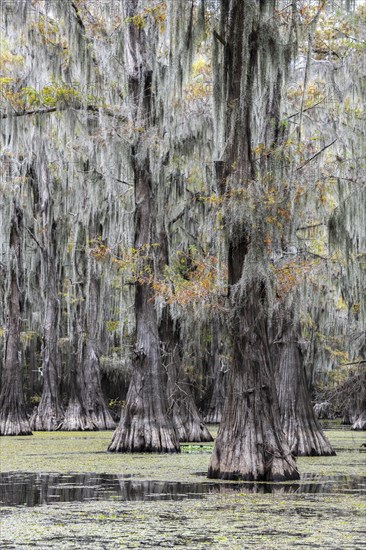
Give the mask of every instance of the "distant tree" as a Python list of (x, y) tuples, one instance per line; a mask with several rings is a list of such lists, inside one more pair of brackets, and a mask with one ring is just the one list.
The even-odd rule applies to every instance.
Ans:
[(54, 219), (53, 190), (52, 178), (50, 178), (45, 164), (46, 160), (46, 154), (44, 150), (39, 161), (30, 167), (29, 175), (34, 197), (34, 214), (40, 218), (41, 229), (40, 234), (41, 244), (37, 239), (37, 244), (41, 250), (41, 286), (43, 294), (44, 313), (43, 311), (42, 359), (40, 368), (42, 375), (42, 394), (40, 402), (31, 416), (30, 423), (33, 430), (52, 431), (59, 428), (64, 417), (64, 410), (61, 402), (60, 389), (61, 379), (59, 350), (57, 345), (59, 330), (58, 326), (60, 313), (58, 290), (59, 286), (58, 271), (59, 258), (57, 252), (57, 223)]
[(0, 399), (0, 435), (32, 435), (25, 407), (22, 382), (22, 373), (20, 357), (20, 336), (24, 299), (24, 282), (23, 263), (21, 249), (21, 239), (23, 228), (22, 224), (23, 214), (19, 205), (14, 201), (12, 208), (9, 242), (9, 258), (8, 262), (9, 278), (6, 300), (6, 331), (5, 352)]
[[(291, 306), (285, 307), (281, 317), (277, 319), (277, 334), (273, 345), (278, 350), (275, 357), (276, 374), (275, 376), (281, 416), (282, 427), (284, 431), (292, 453), (297, 456), (326, 456), (336, 454), (325, 436), (319, 422), (316, 417), (311, 400), (311, 396), (305, 368), (304, 359), (300, 341), (301, 334), (300, 323), (294, 302)], [(292, 300), (299, 302), (299, 297), (296, 292)]]

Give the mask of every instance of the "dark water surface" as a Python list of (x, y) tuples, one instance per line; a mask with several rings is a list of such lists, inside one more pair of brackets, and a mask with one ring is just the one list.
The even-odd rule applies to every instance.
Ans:
[(11, 506), (24, 505), (29, 507), (64, 502), (113, 501), (140, 501), (202, 499), (209, 494), (233, 492), (254, 493), (286, 493), (309, 494), (324, 494), (329, 493), (366, 495), (366, 476), (319, 476), (307, 474), (303, 474), (300, 482), (288, 483), (211, 482), (194, 483), (151, 481), (134, 480), (132, 475), (92, 474), (64, 474), (54, 473), (50, 474), (34, 473), (10, 472), (0, 474), (0, 506)]

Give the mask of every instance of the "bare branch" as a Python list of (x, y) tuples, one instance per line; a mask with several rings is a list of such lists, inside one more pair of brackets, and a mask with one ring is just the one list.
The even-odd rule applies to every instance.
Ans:
[(74, 15), (80, 27), (83, 31), (85, 31), (85, 27), (83, 22), (80, 16), (78, 8), (73, 1), (71, 1), (71, 5), (74, 11)]
[(326, 145), (320, 150), (311, 157), (304, 162), (301, 166), (296, 169), (298, 171), (302, 169), (310, 162), (317, 157), (328, 148), (332, 146), (337, 140), (337, 138), (330, 143)]
[(320, 223), (298, 227), (297, 226), (296, 231), (305, 230), (314, 228), (322, 226), (326, 226), (327, 225), (323, 222), (318, 222)]
[(213, 30), (213, 34), (214, 38), (218, 40), (224, 47), (227, 47), (227, 44), (225, 40), (218, 34), (216, 30)]
[(357, 361), (346, 363), (340, 363), (340, 366), (346, 366), (357, 365), (366, 363), (366, 360), (359, 360), (361, 361)]
[(5, 119), (12, 116), (18, 117), (52, 113), (57, 112), (70, 110), (84, 110), (96, 113), (100, 111), (104, 114), (124, 120), (127, 120), (123, 116), (112, 111), (108, 109), (101, 109), (93, 105), (88, 105), (85, 107), (82, 105), (78, 105), (76, 106), (66, 106), (62, 107), (58, 106), (43, 108), (15, 112), (9, 115), (8, 113), (2, 113), (0, 117), (1, 119)]
[(27, 226), (24, 226), (25, 229), (31, 237), (35, 242), (40, 249), (43, 250), (43, 248), (41, 244), (39, 242), (35, 236), (30, 230)]

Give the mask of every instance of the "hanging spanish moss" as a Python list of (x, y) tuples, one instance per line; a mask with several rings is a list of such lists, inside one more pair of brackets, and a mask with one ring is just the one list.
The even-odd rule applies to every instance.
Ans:
[[(273, 293), (267, 252), (265, 246), (265, 220), (253, 207), (244, 208), (230, 201), (225, 214), (228, 227), (229, 279), (232, 313), (231, 330), (233, 337), (233, 356), (223, 416), (208, 472), (208, 476), (227, 479), (266, 480), (295, 479), (299, 476), (292, 455), (282, 431), (277, 398), (273, 385), (273, 369), (269, 345), (269, 315)], [(282, 38), (273, 22), (274, 3), (264, 2), (259, 6), (254, 2), (221, 2), (221, 23), (216, 38), (221, 44), (221, 62), (217, 67), (216, 79), (225, 83), (221, 98), (216, 101), (224, 104), (223, 126), (219, 135), (224, 132), (226, 143), (221, 151), (218, 143), (219, 162), (217, 174), (219, 190), (232, 198), (236, 195), (253, 196), (257, 206), (265, 191), (267, 166), (257, 169), (254, 158), (253, 144), (262, 143), (267, 149), (275, 146), (281, 138), (279, 126), (281, 110), (281, 92), (290, 59), (286, 40), (292, 41), (292, 33)], [(271, 171), (277, 175), (275, 163)], [(271, 125), (266, 124), (271, 118)]]
[(24, 299), (23, 292), (23, 265), (21, 247), (21, 239), (23, 215), (22, 210), (14, 200), (10, 225), (8, 270), (10, 274), (9, 284), (6, 297), (8, 322), (5, 346), (5, 357), (2, 378), (2, 388), (0, 396), (0, 435), (31, 435), (30, 427), (26, 413), (22, 385), (22, 375), (20, 359), (20, 333)]
[[(4, 38), (1, 44), (1, 118), (0, 301), (0, 328), (2, 432), (29, 433), (28, 416), (33, 430), (94, 430), (115, 428), (108, 405), (112, 402), (122, 403), (121, 420), (109, 449), (115, 451), (179, 451), (179, 440), (211, 440), (199, 409), (206, 411), (206, 421), (223, 423), (210, 469), (210, 476), (276, 479), (298, 476), (290, 453), (331, 454), (310, 407), (308, 385), (326, 385), (330, 395), (337, 393), (332, 381), (341, 379), (346, 400), (336, 412), (358, 429), (364, 429), (364, 393), (353, 399), (350, 390), (363, 380), (365, 355), (365, 255), (364, 116), (363, 56), (364, 14), (358, 2), (302, 2), (240, 0), (124, 0), (118, 1), (16, 0), (5, 3), (0, 15)], [(275, 362), (278, 366), (277, 397), (274, 392)]]

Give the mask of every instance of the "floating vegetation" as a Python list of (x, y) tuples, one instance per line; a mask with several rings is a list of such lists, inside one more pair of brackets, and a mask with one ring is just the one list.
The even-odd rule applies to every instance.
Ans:
[(174, 455), (118, 454), (105, 452), (112, 432), (37, 432), (31, 437), (2, 438), (0, 449), (0, 488), (2, 535), (1, 548), (37, 548), (74, 549), (82, 547), (87, 549), (181, 547), (189, 549), (218, 548), (241, 549), (248, 546), (258, 548), (362, 548), (365, 532), (364, 520), (366, 508), (364, 500), (366, 481), (365, 454), (360, 452), (365, 434), (337, 429), (326, 432), (337, 453), (335, 457), (307, 457), (298, 459), (301, 481), (277, 484), (213, 481), (205, 478), (213, 444), (183, 444), (182, 453)]

